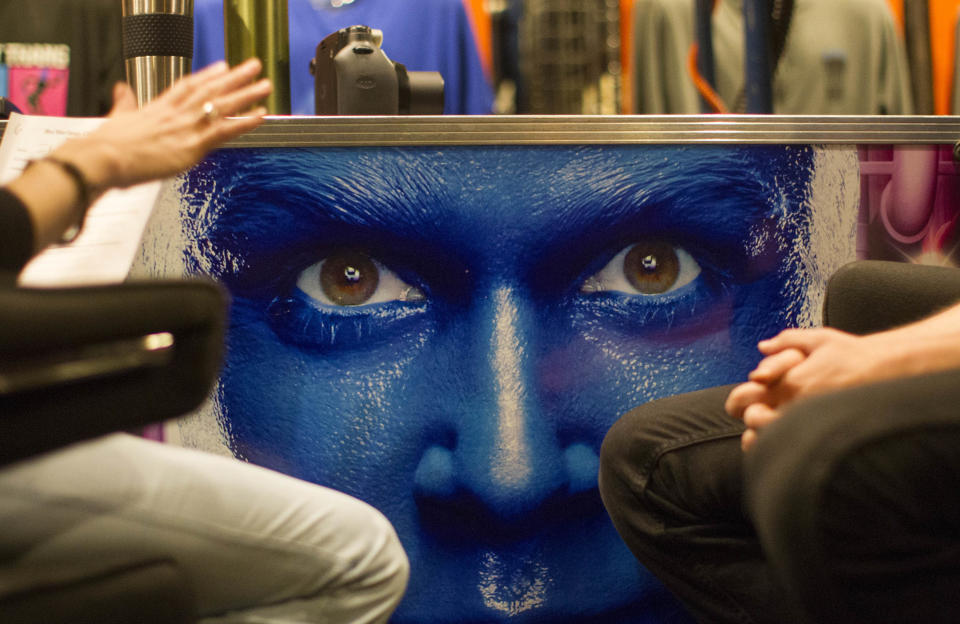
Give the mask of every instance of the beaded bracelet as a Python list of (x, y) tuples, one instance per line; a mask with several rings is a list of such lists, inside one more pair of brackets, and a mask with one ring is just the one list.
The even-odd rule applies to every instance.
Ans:
[(90, 185), (83, 173), (77, 166), (70, 162), (53, 156), (48, 155), (39, 159), (28, 161), (25, 171), (38, 162), (46, 162), (56, 165), (74, 181), (77, 190), (79, 209), (77, 221), (64, 232), (60, 240), (61, 244), (67, 244), (76, 239), (82, 229), (87, 212), (91, 203), (93, 193)]

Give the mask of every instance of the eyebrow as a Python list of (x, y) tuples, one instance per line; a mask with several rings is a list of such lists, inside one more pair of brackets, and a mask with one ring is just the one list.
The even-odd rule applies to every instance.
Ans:
[(359, 175), (349, 175), (337, 162), (335, 153), (329, 159), (310, 159), (307, 167), (295, 153), (278, 152), (273, 154), (254, 154), (254, 162), (236, 162), (238, 172), (233, 177), (233, 182), (222, 189), (230, 209), (219, 213), (215, 227), (243, 231), (247, 219), (255, 219), (266, 203), (280, 223), (289, 226), (296, 224), (302, 227), (346, 227), (350, 229), (388, 232), (392, 235), (418, 240), (435, 234), (434, 218), (428, 207), (442, 199), (442, 183), (426, 171), (416, 172), (399, 167), (396, 162), (364, 160), (363, 156), (351, 157), (352, 164), (366, 172)]
[(700, 228), (734, 227), (745, 218), (761, 216), (758, 212), (767, 208), (775, 212), (778, 207), (769, 205), (771, 191), (783, 185), (783, 180), (773, 180), (780, 171), (762, 172), (753, 158), (735, 158), (739, 154), (710, 147), (673, 152), (674, 158), (649, 158), (633, 163), (587, 163), (580, 175), (579, 196), (574, 195), (566, 209), (568, 213), (563, 219), (573, 229), (581, 228), (591, 222), (606, 218), (613, 222), (631, 221), (638, 216), (645, 218), (667, 218), (679, 220), (685, 226)]
[(556, 264), (558, 260), (579, 253), (581, 265), (609, 244), (634, 242), (642, 236), (664, 236), (679, 244), (688, 243), (712, 247), (725, 256), (724, 261), (735, 263), (740, 259), (736, 252), (745, 248), (751, 237), (751, 226), (773, 219), (781, 227), (791, 227), (780, 211), (790, 208), (797, 217), (806, 208), (810, 168), (807, 159), (795, 158), (791, 168), (792, 179), (786, 180), (781, 166), (773, 166), (765, 171), (763, 162), (752, 153), (741, 159), (723, 148), (700, 147), (682, 151), (661, 151), (666, 160), (650, 158), (638, 163), (585, 163), (575, 193), (559, 208), (562, 227), (546, 232), (536, 246), (543, 250), (536, 263), (540, 267)]
[[(364, 174), (353, 175), (327, 150), (323, 158), (305, 158), (295, 150), (272, 152), (236, 149), (236, 153), (221, 155), (209, 172), (190, 173), (186, 195), (189, 204), (215, 204), (212, 218), (194, 219), (194, 234), (209, 241), (208, 253), (233, 256), (259, 276), (271, 272), (270, 267), (307, 265), (326, 249), (346, 246), (371, 248), (390, 267), (395, 260), (419, 274), (427, 283), (441, 283), (465, 272), (469, 262), (464, 250), (445, 235), (432, 206), (449, 203), (443, 182), (426, 170), (412, 171), (401, 155), (397, 162), (359, 158), (350, 153), (350, 165), (360, 167)], [(269, 277), (255, 283), (270, 284)], [(217, 197), (211, 200), (210, 188)]]
[[(213, 225), (217, 238), (279, 248), (298, 232), (305, 238), (333, 241), (343, 236), (365, 243), (466, 266), (471, 260), (470, 218), (457, 209), (471, 191), (463, 181), (449, 185), (446, 176), (464, 175), (471, 162), (469, 149), (453, 157), (460, 169), (446, 172), (430, 166), (429, 151), (401, 151), (379, 148), (368, 155), (356, 150), (326, 150), (320, 158), (298, 151), (236, 153), (224, 163), (232, 181), (222, 187), (229, 210), (221, 211)], [(747, 239), (749, 225), (778, 209), (771, 205), (771, 172), (762, 171), (755, 155), (741, 158), (727, 148), (653, 148), (638, 146), (634, 150), (621, 148), (548, 150), (545, 158), (558, 153), (558, 167), (526, 174), (539, 183), (516, 209), (528, 219), (545, 215), (546, 226), (527, 239), (531, 267), (588, 262), (591, 255), (617, 240), (649, 234), (670, 235), (727, 246)], [(510, 158), (536, 160), (536, 148), (525, 156)], [(476, 175), (489, 181), (494, 174), (481, 172)], [(251, 243), (253, 231), (260, 240)]]

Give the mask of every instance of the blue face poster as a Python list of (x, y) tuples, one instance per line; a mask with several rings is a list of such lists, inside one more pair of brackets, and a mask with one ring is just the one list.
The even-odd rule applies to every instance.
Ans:
[(215, 153), (180, 180), (161, 203), (145, 238), (141, 269), (156, 275), (212, 275), (231, 292), (230, 330), (222, 375), (208, 407), (178, 424), (181, 443), (230, 455), (354, 495), (378, 507), (395, 525), (413, 566), (408, 593), (392, 620), (399, 623), (509, 622), (622, 623), (687, 621), (680, 606), (623, 545), (603, 509), (596, 485), (599, 446), (608, 427), (628, 409), (655, 398), (743, 379), (759, 358), (754, 344), (784, 327), (818, 323), (825, 279), (854, 256), (859, 190), (858, 149), (841, 145), (548, 145), (279, 147), (229, 148)]

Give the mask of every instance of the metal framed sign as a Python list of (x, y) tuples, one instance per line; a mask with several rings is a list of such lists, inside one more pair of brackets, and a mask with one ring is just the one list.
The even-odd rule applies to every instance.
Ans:
[(621, 543), (598, 500), (596, 474), (602, 436), (621, 413), (657, 397), (741, 380), (760, 358), (754, 344), (786, 326), (817, 324), (825, 281), (837, 267), (858, 256), (919, 258), (948, 263), (955, 243), (960, 178), (952, 154), (960, 123), (956, 118), (580, 117), (295, 118), (274, 119), (206, 159), (164, 193), (144, 240), (137, 275), (210, 275), (232, 293), (231, 327), (223, 373), (208, 408), (177, 425), (179, 442), (231, 455), (355, 495), (380, 508), (395, 525), (412, 562), (412, 580), (395, 622), (589, 622), (618, 623), (686, 621), (679, 605)]

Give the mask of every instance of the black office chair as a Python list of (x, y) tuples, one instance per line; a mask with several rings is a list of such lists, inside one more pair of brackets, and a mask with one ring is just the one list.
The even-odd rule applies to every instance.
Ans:
[[(154, 282), (114, 286), (49, 290), (0, 289), (0, 467), (59, 447), (119, 430), (128, 430), (182, 414), (196, 408), (206, 397), (218, 371), (223, 343), (226, 296), (218, 286), (205, 282)], [(119, 553), (117, 559), (51, 567), (0, 563), (0, 622), (127, 624), (167, 624), (193, 622), (196, 618), (193, 595), (174, 562), (163, 560), (128, 560)]]
[(884, 330), (919, 320), (960, 301), (960, 270), (953, 267), (918, 265), (902, 262), (862, 260), (845, 265), (832, 276), (828, 284), (823, 313), (823, 325), (858, 334), (865, 334)]

